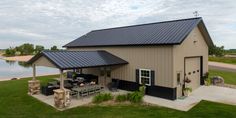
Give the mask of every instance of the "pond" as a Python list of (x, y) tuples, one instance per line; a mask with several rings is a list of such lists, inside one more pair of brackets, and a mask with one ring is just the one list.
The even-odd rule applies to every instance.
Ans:
[[(3, 79), (19, 78), (26, 77), (32, 77), (32, 68), (31, 66), (26, 64), (25, 62), (9, 61), (4, 60), (0, 59), (0, 80)], [(46, 67), (36, 67), (36, 75), (44, 75), (53, 74), (57, 74), (59, 73), (58, 69)]]

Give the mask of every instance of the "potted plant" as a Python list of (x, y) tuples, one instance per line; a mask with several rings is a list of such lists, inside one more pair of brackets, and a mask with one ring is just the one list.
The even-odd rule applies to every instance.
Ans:
[(210, 73), (206, 72), (203, 77), (202, 77), (204, 81), (204, 85), (209, 86), (210, 84), (210, 79), (208, 78), (209, 74)]
[(192, 92), (192, 88), (188, 87), (186, 87), (183, 89), (184, 95), (185, 96), (190, 96), (188, 95)]
[(187, 76), (184, 81), (187, 83), (190, 83), (191, 82), (190, 78), (189, 80)]

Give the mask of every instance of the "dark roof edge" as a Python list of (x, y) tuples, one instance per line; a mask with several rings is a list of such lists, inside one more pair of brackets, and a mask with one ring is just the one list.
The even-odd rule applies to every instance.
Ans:
[(66, 70), (78, 68), (90, 68), (101, 67), (110, 66), (114, 66), (119, 65), (128, 64), (128, 62), (124, 62), (124, 63), (115, 64), (105, 65), (99, 65), (91, 66), (77, 67), (65, 68), (61, 68), (62, 70)]
[(166, 23), (180, 21), (189, 20), (198, 19), (202, 19), (202, 17), (193, 17), (195, 18), (190, 18), (182, 19), (172, 20), (164, 21), (149, 23), (141, 24), (126, 26), (117, 27), (109, 28), (101, 29), (93, 30), (90, 32), (99, 31), (105, 30), (116, 29), (125, 28), (129, 27), (133, 27), (147, 25), (158, 24), (162, 23)]
[[(203, 20), (202, 19), (200, 23), (199, 22), (200, 26), (199, 24), (200, 28), (199, 26), (200, 29), (200, 33), (201, 32), (208, 46), (210, 47), (214, 46), (214, 44), (210, 35)], [(201, 25), (201, 23), (202, 23), (202, 24)], [(201, 28), (201, 26), (202, 26), (202, 27)], [(201, 29), (202, 29), (202, 30), (201, 31)], [(204, 34), (204, 32), (205, 32), (205, 33)], [(207, 39), (208, 39), (208, 40), (207, 41)]]
[(62, 47), (69, 48), (73, 48), (88, 47), (111, 47), (118, 46), (116, 47), (120, 46), (122, 47), (129, 46), (161, 46), (159, 45), (164, 46), (178, 45), (182, 43), (166, 43), (164, 44), (126, 44), (120, 45), (122, 44), (112, 45), (94, 45), (80, 46), (64, 46)]

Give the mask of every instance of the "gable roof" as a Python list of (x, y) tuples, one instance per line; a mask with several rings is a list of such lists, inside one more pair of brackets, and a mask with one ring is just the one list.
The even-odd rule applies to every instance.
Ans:
[(96, 30), (92, 31), (65, 45), (63, 47), (84, 47), (105, 46), (116, 46), (149, 45), (172, 45), (181, 44), (183, 41), (193, 29), (198, 25), (209, 47), (213, 45), (213, 43), (201, 17), (197, 17), (199, 18), (194, 18), (177, 20), (160, 22), (147, 24), (137, 25), (131, 26), (121, 27), (106, 29)]
[(44, 51), (36, 55), (28, 61), (29, 64), (33, 64), (36, 61), (41, 57), (43, 56), (45, 57), (53, 64), (58, 68), (61, 69), (70, 69), (87, 68), (91, 67), (110, 66), (115, 65), (128, 64), (128, 62), (110, 53), (100, 50), (102, 51)]

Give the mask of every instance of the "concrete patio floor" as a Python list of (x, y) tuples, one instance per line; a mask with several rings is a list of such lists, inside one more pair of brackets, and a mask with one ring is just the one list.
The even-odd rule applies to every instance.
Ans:
[(216, 86), (201, 86), (196, 90), (192, 92), (190, 96), (189, 96), (184, 99), (178, 99), (173, 101), (156, 97), (149, 96), (145, 95), (144, 98), (144, 102), (161, 106), (174, 109), (183, 111), (187, 111), (194, 107), (196, 105), (202, 100), (204, 100), (221, 103), (232, 105), (236, 105), (236, 89), (229, 88)]
[[(72, 108), (85, 105), (91, 103), (93, 98), (96, 95), (93, 95), (77, 99), (74, 97), (71, 98), (71, 105), (68, 107), (61, 109), (56, 108), (54, 105), (54, 97), (53, 95), (47, 96), (46, 96), (42, 94), (37, 94), (39, 95), (30, 95), (33, 97), (44, 103), (45, 103), (61, 111)], [(111, 93), (113, 95), (125, 94), (129, 92), (128, 91), (120, 90), (119, 90), (116, 92), (112, 92), (108, 90), (105, 90), (101, 93)]]

